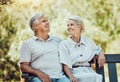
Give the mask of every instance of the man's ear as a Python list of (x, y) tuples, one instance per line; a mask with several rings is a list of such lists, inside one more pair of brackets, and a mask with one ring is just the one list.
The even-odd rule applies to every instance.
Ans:
[(38, 25), (37, 24), (33, 24), (35, 25), (33, 26), (34, 30), (38, 29)]
[(38, 26), (36, 24), (35, 29), (38, 29)]

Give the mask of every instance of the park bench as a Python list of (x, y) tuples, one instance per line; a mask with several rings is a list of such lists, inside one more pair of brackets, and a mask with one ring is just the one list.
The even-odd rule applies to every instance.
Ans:
[[(106, 63), (108, 67), (107, 71), (108, 70), (109, 81), (107, 82), (118, 82), (118, 79), (120, 76), (117, 75), (118, 70), (120, 71), (120, 69), (117, 69), (116, 70), (116, 66), (117, 62), (120, 68), (120, 54), (105, 54), (106, 59)], [(97, 73), (102, 74), (103, 78), (103, 81), (101, 82), (105, 82), (105, 80), (106, 80), (104, 67), (100, 68), (98, 68), (98, 64), (96, 64), (96, 71)], [(120, 81), (119, 80), (119, 82), (120, 82)]]
[[(120, 68), (120, 54), (105, 54), (106, 60), (106, 64), (108, 67), (108, 73), (109, 81), (106, 82), (118, 82), (118, 79), (120, 76), (117, 75), (118, 70), (116, 66), (117, 62), (118, 63)], [(101, 82), (105, 82), (106, 80), (105, 74), (106, 72), (104, 68), (105, 67), (98, 68), (98, 64), (96, 62), (95, 67), (95, 69), (97, 73), (102, 74), (103, 78), (103, 81)], [(29, 77), (30, 76), (26, 73), (23, 73), (22, 76), (22, 78), (25, 78), (25, 82), (27, 82), (27, 81)], [(119, 70), (120, 72), (120, 69)]]

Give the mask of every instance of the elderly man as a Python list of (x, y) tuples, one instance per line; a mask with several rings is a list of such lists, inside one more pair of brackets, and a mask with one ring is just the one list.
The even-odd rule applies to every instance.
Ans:
[(30, 74), (31, 80), (30, 78), (29, 82), (70, 82), (68, 78), (64, 75), (62, 68), (62, 66), (59, 61), (58, 48), (58, 44), (60, 43), (61, 39), (48, 35), (50, 28), (48, 20), (45, 18), (43, 14), (37, 14), (33, 16), (30, 21), (30, 26), (34, 33), (34, 36), (31, 38), (23, 42), (22, 47), (21, 45), (20, 56), (20, 65), (22, 72), (26, 72)]

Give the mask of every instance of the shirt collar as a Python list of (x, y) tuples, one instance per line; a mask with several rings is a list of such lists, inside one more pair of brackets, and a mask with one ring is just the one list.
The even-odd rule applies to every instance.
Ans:
[(81, 37), (81, 39), (80, 43), (77, 43), (74, 41), (69, 37), (68, 36), (68, 41), (73, 44), (73, 47), (79, 45), (86, 45), (85, 41), (83, 37)]
[(85, 40), (82, 36), (81, 38), (81, 42), (80, 43), (84, 45), (86, 45)]
[[(33, 36), (33, 39), (36, 40), (44, 41), (42, 38), (39, 38), (35, 36)], [(55, 39), (53, 37), (49, 35), (49, 37), (46, 41), (49, 41)]]

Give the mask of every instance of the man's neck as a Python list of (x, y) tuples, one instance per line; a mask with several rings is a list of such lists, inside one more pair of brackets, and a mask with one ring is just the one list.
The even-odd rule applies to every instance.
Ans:
[(39, 34), (36, 34), (35, 36), (42, 39), (46, 41), (49, 37), (50, 36), (46, 33), (42, 34), (43, 33)]

